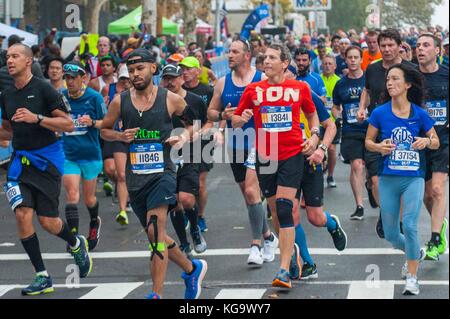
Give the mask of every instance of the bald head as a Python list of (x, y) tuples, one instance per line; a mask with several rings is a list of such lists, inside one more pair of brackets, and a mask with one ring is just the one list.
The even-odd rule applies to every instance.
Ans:
[(14, 44), (8, 49), (7, 54), (7, 65), (9, 74), (14, 78), (21, 77), (21, 76), (31, 74), (31, 68), (33, 61), (33, 54), (31, 48), (23, 44)]
[(19, 49), (19, 50), (24, 56), (29, 58), (33, 58), (34, 55), (33, 54), (32, 49), (28, 46), (24, 44), (20, 43), (19, 43), (12, 45), (8, 50), (15, 47), (15, 48)]
[(97, 46), (99, 53), (98, 52), (99, 57), (107, 56), (110, 50), (110, 39), (107, 37), (103, 36), (99, 38), (98, 44)]

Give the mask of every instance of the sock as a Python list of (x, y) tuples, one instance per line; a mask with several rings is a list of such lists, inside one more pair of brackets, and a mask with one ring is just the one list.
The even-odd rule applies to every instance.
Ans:
[(336, 222), (331, 216), (328, 212), (325, 212), (326, 218), (327, 216), (327, 221), (325, 226), (326, 226), (328, 231), (330, 232), (336, 230), (337, 228), (337, 224)]
[(300, 254), (302, 259), (304, 263), (307, 263), (314, 266), (314, 262), (312, 258), (309, 253), (309, 251), (307, 245), (306, 236), (303, 228), (301, 224), (299, 224), (295, 229), (295, 243), (299, 246), (300, 250)]
[(274, 236), (273, 233), (270, 233), (270, 236), (266, 238), (265, 236), (264, 240), (273, 241), (274, 240)]
[(46, 271), (40, 250), (39, 241), (36, 233), (27, 238), (23, 239), (21, 239), (21, 242), (34, 268), (36, 273), (40, 273), (41, 272)]
[(189, 244), (186, 233), (184, 222), (184, 213), (181, 209), (181, 211), (171, 211), (170, 214), (171, 221), (177, 235), (180, 241), (181, 245), (185, 246)]
[(95, 205), (92, 207), (91, 208), (87, 207), (87, 209), (88, 209), (91, 221), (90, 220), (90, 225), (93, 226), (97, 223), (98, 218), (99, 206), (99, 202), (97, 201)]
[(252, 244), (251, 247), (255, 246), (256, 247), (260, 250), (261, 248), (261, 246), (257, 244)]
[(188, 217), (190, 224), (191, 233), (197, 231), (198, 229), (198, 208), (197, 204), (191, 209), (185, 209), (186, 216)]
[(49, 275), (47, 271), (42, 271), (37, 273), (36, 272), (36, 276), (40, 276), (49, 277)]
[(263, 234), (263, 225), (265, 217), (264, 209), (263, 208), (262, 203), (260, 203), (253, 205), (249, 205), (247, 206), (250, 223), (251, 228), (252, 232), (252, 239), (255, 240), (259, 240), (261, 237), (262, 232)]
[(71, 231), (76, 234), (78, 233), (79, 225), (79, 217), (78, 212), (77, 205), (73, 204), (67, 204), (65, 208), (65, 212), (68, 228), (69, 226), (70, 231)]
[(66, 241), (69, 245), (75, 249), (79, 246), (79, 241), (75, 234), (71, 232), (68, 225), (63, 221), (63, 226), (60, 232), (57, 236), (62, 239)]
[(191, 272), (187, 273), (187, 275), (191, 275), (195, 272), (196, 268), (196, 266), (192, 261), (192, 265), (193, 269)]
[(440, 244), (440, 233), (438, 233), (432, 232), (431, 238), (431, 242), (435, 244), (437, 246), (441, 245)]

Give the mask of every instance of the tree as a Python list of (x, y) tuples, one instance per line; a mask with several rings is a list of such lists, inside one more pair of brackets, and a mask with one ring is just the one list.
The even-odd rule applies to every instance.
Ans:
[(407, 25), (411, 25), (419, 27), (426, 27), (431, 25), (431, 19), (435, 10), (434, 6), (442, 4), (443, 0), (383, 0), (382, 15), (382, 23), (383, 27), (388, 27), (401, 28)]
[(372, 2), (369, 0), (362, 0), (358, 1), (350, 0), (340, 0), (338, 1), (333, 1), (332, 6), (332, 10), (327, 11), (327, 22), (331, 33), (333, 33), (339, 29), (348, 30), (353, 28), (357, 30), (361, 30), (366, 24), (366, 20), (370, 12), (366, 12), (366, 8)]
[(181, 0), (180, 3), (182, 9), (184, 25), (184, 39), (185, 43), (188, 43), (196, 40), (195, 38), (196, 20), (196, 16), (191, 13), (195, 12), (195, 7), (193, 2), (191, 1), (185, 1)]
[(86, 18), (87, 24), (86, 28), (87, 32), (91, 33), (96, 34), (99, 32), (99, 25), (100, 11), (103, 5), (107, 3), (110, 0), (88, 0), (86, 6)]

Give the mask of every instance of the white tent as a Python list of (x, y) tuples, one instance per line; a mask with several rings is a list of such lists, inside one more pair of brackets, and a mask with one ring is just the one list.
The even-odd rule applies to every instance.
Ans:
[[(38, 44), (38, 36), (34, 34), (15, 28), (5, 24), (0, 23), (0, 35), (5, 36), (7, 39), (9, 36), (15, 34), (25, 39), (22, 43), (23, 43), (29, 46), (33, 45)], [(2, 49), (6, 49), (8, 44), (8, 42), (6, 38), (3, 42), (3, 45)]]

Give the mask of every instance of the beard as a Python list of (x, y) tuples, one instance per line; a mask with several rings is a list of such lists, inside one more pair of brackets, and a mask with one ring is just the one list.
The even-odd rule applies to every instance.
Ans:
[(134, 88), (139, 91), (143, 91), (147, 89), (150, 85), (153, 79), (151, 77), (147, 79), (144, 79), (144, 82), (139, 84), (132, 83)]
[(308, 67), (303, 66), (299, 65), (301, 66), (298, 66), (298, 75), (302, 77), (304, 77), (308, 74), (310, 67), (310, 65), (306, 66)]

